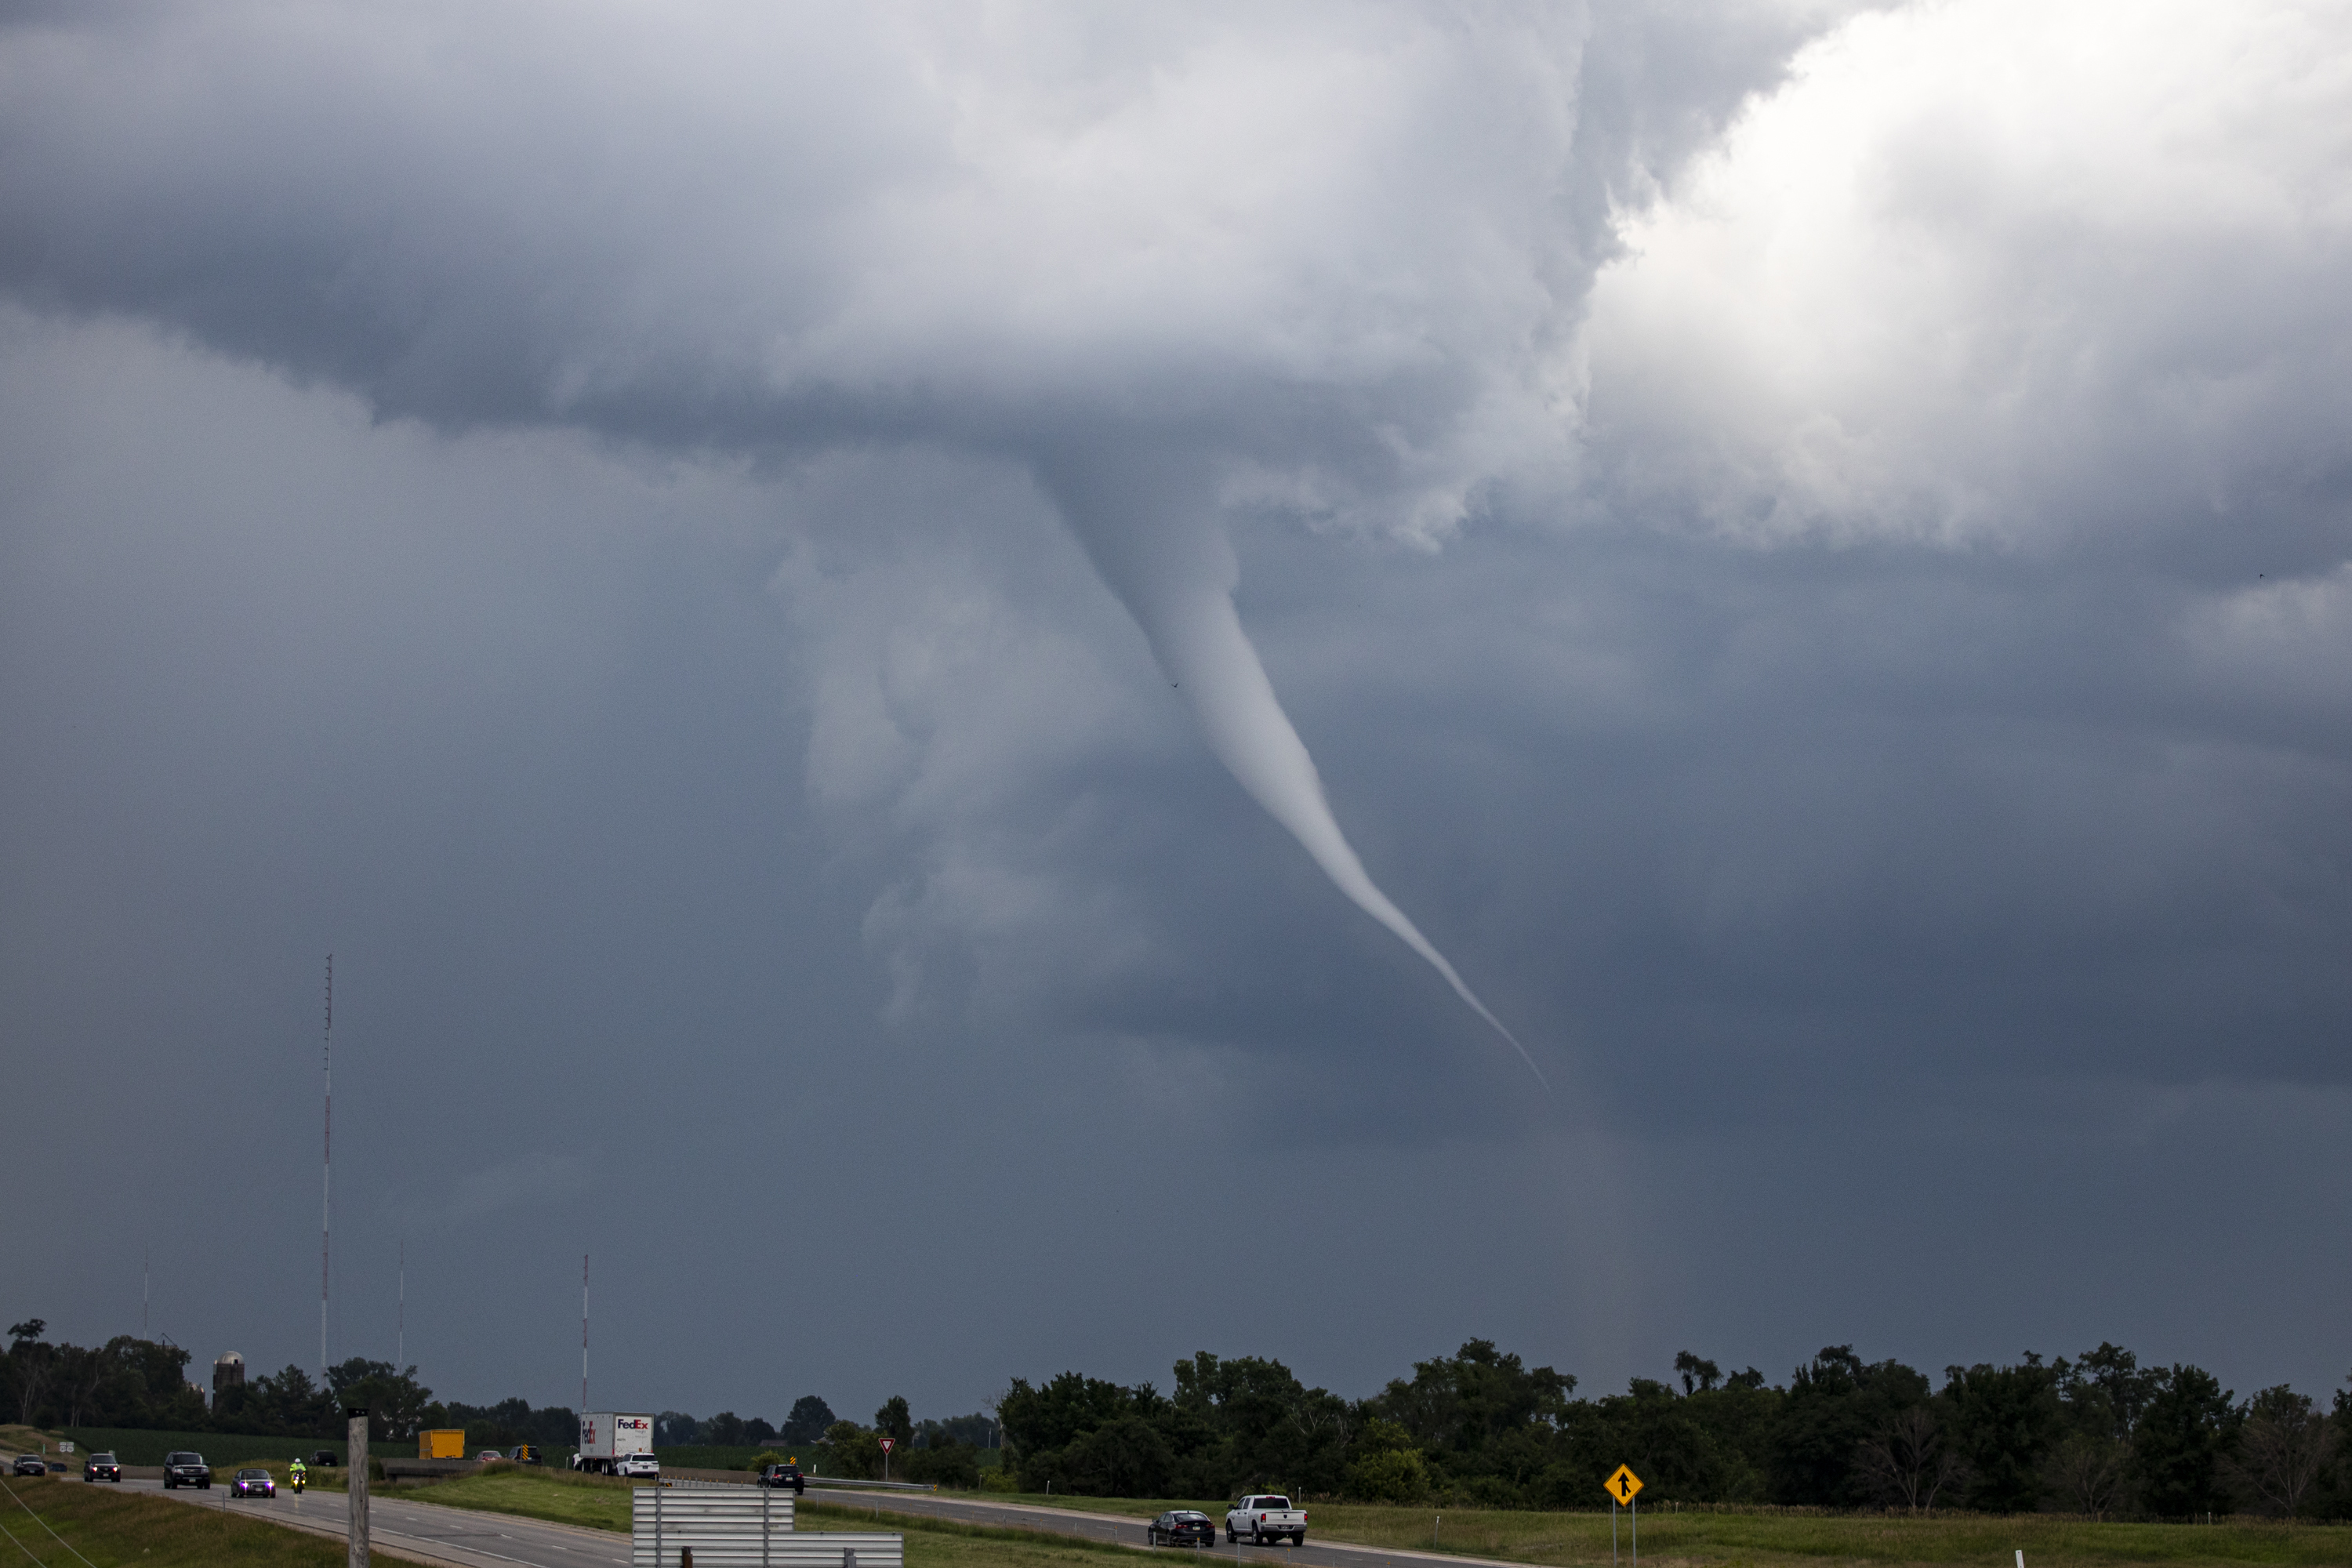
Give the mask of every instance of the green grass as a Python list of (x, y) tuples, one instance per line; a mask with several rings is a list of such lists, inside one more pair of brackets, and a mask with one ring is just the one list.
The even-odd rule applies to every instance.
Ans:
[[(59, 1538), (98, 1568), (213, 1568), (225, 1563), (242, 1568), (337, 1568), (348, 1559), (344, 1542), (218, 1510), (79, 1482), (71, 1479), (11, 1479), (0, 1500), (0, 1521), (26, 1550), (0, 1542), (8, 1562), (39, 1563), (45, 1568), (76, 1568), (75, 1560)], [(413, 1562), (378, 1547), (372, 1555), (379, 1562)]]
[[(2022, 1548), (2030, 1568), (2199, 1568), (2278, 1564), (2284, 1568), (2336, 1568), (2352, 1563), (2352, 1526), (2294, 1524), (2236, 1517), (2211, 1526), (2095, 1521), (2065, 1516), (1939, 1513), (1927, 1517), (1827, 1514), (1796, 1510), (1699, 1511), (1644, 1514), (1641, 1524), (1643, 1555), (1666, 1568), (1687, 1564), (1772, 1568), (1826, 1563), (2005, 1565)], [(1585, 1513), (1412, 1509), (1370, 1505), (1309, 1503), (1309, 1539), (1492, 1558), (1556, 1568), (1585, 1568), (1612, 1562), (1611, 1521), (1606, 1510)], [(1027, 1494), (992, 1499), (1141, 1520), (1171, 1508), (1196, 1508), (1220, 1521), (1231, 1500), (1122, 1500)], [(882, 1496), (854, 1513), (892, 1518), (890, 1499)], [(1630, 1525), (1621, 1515), (1619, 1546), (1630, 1549)]]
[[(2313, 1526), (2234, 1519), (2211, 1526), (2099, 1522), (2047, 1514), (2004, 1517), (1947, 1513), (1926, 1517), (1688, 1510), (1647, 1514), (1641, 1522), (1643, 1552), (1661, 1568), (1813, 1568), (1829, 1563), (1881, 1565), (1976, 1564), (2006, 1568), (2022, 1548), (2030, 1568), (2237, 1568), (2241, 1565), (2327, 1568), (2352, 1563), (2352, 1526)], [(1309, 1538), (1495, 1558), (1548, 1568), (1593, 1568), (1612, 1561), (1609, 1514), (1415, 1510), (1365, 1505), (1310, 1504)], [(1076, 1568), (1081, 1560), (1132, 1549), (1058, 1538), (1045, 1532), (964, 1524), (895, 1511), (889, 1494), (872, 1494), (855, 1506), (800, 1499), (796, 1513), (802, 1529), (897, 1531), (906, 1536), (908, 1568)], [(554, 1469), (500, 1468), (403, 1490), (434, 1502), (622, 1532), (629, 1530), (632, 1482)], [(1107, 1500), (1057, 1496), (1010, 1500), (1143, 1520), (1169, 1507), (1197, 1507), (1219, 1519), (1228, 1500)], [(1621, 1518), (1621, 1545), (1630, 1548), (1630, 1531)]]
[(566, 1524), (625, 1532), (630, 1529), (632, 1491), (640, 1484), (614, 1478), (528, 1467), (499, 1467), (446, 1480), (416, 1483), (400, 1488), (400, 1494), (442, 1505), (516, 1515)]

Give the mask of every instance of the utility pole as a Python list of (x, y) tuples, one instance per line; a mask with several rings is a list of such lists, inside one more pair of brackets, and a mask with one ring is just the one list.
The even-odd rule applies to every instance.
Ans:
[(399, 1265), (399, 1287), (396, 1333), (395, 1374), (404, 1366), (404, 1237), (400, 1244)]
[(368, 1447), (370, 1432), (369, 1409), (363, 1406), (346, 1406), (348, 1462), (345, 1470), (347, 1489), (347, 1568), (370, 1568)]
[(589, 1254), (583, 1251), (583, 1333), (582, 1338), (583, 1360), (581, 1405), (579, 1413), (583, 1418), (588, 1411), (589, 1334)]
[(325, 1028), (322, 1064), (324, 1092), (324, 1115), (322, 1133), (322, 1204), (320, 1337), (320, 1376), (322, 1384), (327, 1382), (329, 1360), (328, 1336), (331, 1203), (331, 1116), (332, 953), (326, 960)]

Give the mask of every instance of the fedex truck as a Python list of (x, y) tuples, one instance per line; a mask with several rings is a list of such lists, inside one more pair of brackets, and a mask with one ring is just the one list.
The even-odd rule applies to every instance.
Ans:
[(654, 1416), (643, 1414), (593, 1413), (581, 1416), (579, 1449), (572, 1461), (572, 1468), (605, 1474), (614, 1473), (620, 1462), (635, 1455), (652, 1455), (654, 1433)]

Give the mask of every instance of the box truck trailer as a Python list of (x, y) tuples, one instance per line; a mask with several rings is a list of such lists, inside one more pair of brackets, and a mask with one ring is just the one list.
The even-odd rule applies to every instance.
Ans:
[(463, 1458), (465, 1455), (465, 1430), (460, 1429), (424, 1429), (418, 1433), (419, 1459)]
[(607, 1474), (613, 1473), (619, 1461), (635, 1455), (653, 1453), (654, 1416), (645, 1414), (593, 1413), (581, 1416), (579, 1449), (572, 1461), (572, 1468)]

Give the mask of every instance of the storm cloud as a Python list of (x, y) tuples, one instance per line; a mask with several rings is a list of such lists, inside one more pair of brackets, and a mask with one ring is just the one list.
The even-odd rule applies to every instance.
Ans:
[[(446, 1281), (440, 1378), (459, 1395), (562, 1397), (566, 1257), (617, 1253), (615, 1380), (649, 1408), (883, 1395), (966, 1409), (1016, 1371), (1145, 1374), (1193, 1348), (1268, 1352), (1349, 1390), (1480, 1332), (1606, 1384), (1693, 1348), (1770, 1368), (1842, 1339), (1930, 1364), (2119, 1339), (2252, 1383), (2333, 1378), (2341, 1265), (2306, 1246), (2345, 1181), (2352, 637), (2347, 37), (2308, 10), (1979, 5), (1881, 7), (1200, 7), (1152, 17), (1039, 7), (49, 9), (0, 35), (0, 441), (5, 441), (5, 1029), (47, 1106), (46, 1153), (83, 1125), (140, 1181), (190, 1168), (281, 1195), (287, 1237), (182, 1257), (205, 1330), (300, 1355), (310, 974), (328, 946), (352, 975), (351, 1300), (396, 1235)], [(1031, 1285), (1022, 1254), (1121, 1258), (1148, 1240), (1203, 1248), (1278, 1214), (1320, 1282), (1279, 1303), (1095, 1276)], [(122, 1238), (56, 1227), (30, 1241), (51, 1321), (115, 1332)], [(754, 1390), (696, 1342), (786, 1300), (830, 1347)], [(758, 1243), (661, 1221), (661, 1193), (769, 1186), (803, 1201)], [(66, 1070), (96, 1049), (247, 1086), (203, 1109)], [(2162, 1258), (2227, 1216), (2226, 1271), (2276, 1280), (2260, 1308)], [(1564, 1091), (1548, 1103), (1445, 985), (1455, 969)], [(821, 1288), (794, 1258), (855, 1258), (860, 1290)], [(620, 1189), (598, 1151), (628, 1145), (649, 1181)], [(382, 1313), (342, 1307), (354, 1352)]]

